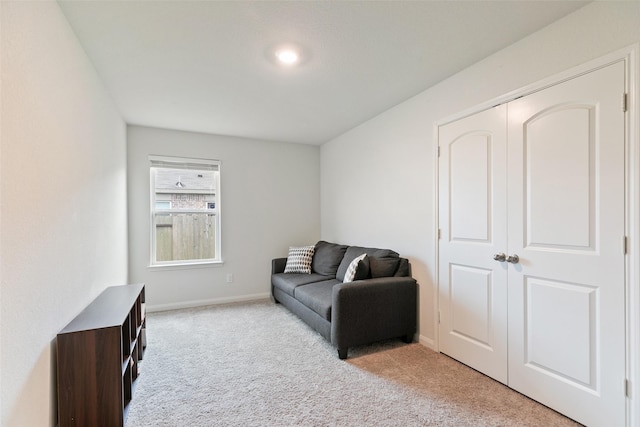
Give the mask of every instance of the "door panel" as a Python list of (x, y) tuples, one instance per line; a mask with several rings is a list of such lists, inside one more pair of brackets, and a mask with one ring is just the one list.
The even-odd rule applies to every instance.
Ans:
[(588, 248), (592, 250), (595, 221), (594, 215), (596, 198), (595, 190), (595, 109), (593, 105), (562, 105), (561, 107), (545, 111), (524, 123), (523, 141), (525, 154), (526, 222), (527, 244), (545, 248), (558, 247)]
[(506, 250), (506, 106), (502, 105), (439, 128), (440, 153), (440, 216), (441, 220), (440, 261), (440, 323), (439, 334), (441, 351), (504, 383), (507, 381), (507, 323), (506, 266), (492, 258), (494, 254)]
[(525, 364), (547, 375), (556, 376), (562, 381), (576, 383), (595, 390), (596, 386), (597, 348), (596, 326), (597, 318), (596, 308), (599, 303), (597, 291), (593, 287), (528, 277), (525, 281), (525, 300), (526, 318), (524, 322)]
[(450, 300), (455, 301), (455, 305), (451, 306), (450, 318), (451, 322), (451, 334), (460, 339), (470, 340), (473, 344), (491, 349), (492, 325), (491, 321), (492, 315), (492, 302), (491, 297), (492, 277), (492, 271), (475, 267), (456, 265), (450, 265)]
[(450, 205), (451, 223), (450, 238), (455, 241), (489, 241), (491, 236), (489, 219), (491, 214), (491, 178), (489, 171), (491, 164), (491, 153), (492, 137), (490, 133), (477, 131), (455, 139), (449, 146)]
[(622, 242), (624, 231), (624, 118), (620, 102), (624, 90), (624, 64), (620, 62), (509, 103), (508, 155), (508, 254), (519, 254), (520, 263), (510, 266), (508, 274), (509, 326), (509, 386), (583, 423), (593, 426), (624, 425), (625, 415), (624, 381), (625, 377), (624, 258)]

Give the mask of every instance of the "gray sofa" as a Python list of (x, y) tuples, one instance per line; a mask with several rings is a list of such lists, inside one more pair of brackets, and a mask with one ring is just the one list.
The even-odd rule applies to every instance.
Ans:
[[(315, 245), (310, 274), (298, 273), (284, 273), (288, 258), (277, 258), (272, 261), (271, 287), (273, 299), (289, 309), (330, 342), (337, 349), (340, 360), (347, 358), (348, 348), (391, 338), (400, 338), (408, 343), (412, 342), (416, 330), (417, 308), (417, 283), (411, 276), (409, 261), (391, 250), (343, 245), (320, 241)], [(367, 255), (367, 265), (360, 264), (354, 282), (342, 283), (348, 267), (354, 259), (363, 253)]]

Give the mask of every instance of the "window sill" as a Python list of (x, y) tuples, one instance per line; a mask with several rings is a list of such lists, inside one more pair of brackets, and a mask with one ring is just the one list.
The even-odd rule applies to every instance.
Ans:
[(221, 267), (225, 262), (221, 260), (219, 261), (193, 262), (189, 263), (162, 264), (154, 265), (150, 265), (146, 268), (153, 271), (154, 270), (158, 271), (169, 270), (195, 269), (204, 268), (212, 268)]

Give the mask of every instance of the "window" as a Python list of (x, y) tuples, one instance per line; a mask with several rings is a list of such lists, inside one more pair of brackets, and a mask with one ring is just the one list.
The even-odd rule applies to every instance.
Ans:
[(153, 266), (221, 262), (220, 239), (220, 211), (219, 188), (220, 162), (215, 160), (176, 158), (150, 156), (151, 264)]
[(157, 200), (156, 199), (155, 204), (156, 209), (170, 209), (171, 207), (171, 201), (167, 201)]

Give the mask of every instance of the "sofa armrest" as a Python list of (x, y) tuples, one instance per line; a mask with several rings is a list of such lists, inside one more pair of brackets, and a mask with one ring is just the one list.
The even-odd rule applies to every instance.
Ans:
[(283, 273), (285, 269), (286, 265), (287, 258), (277, 258), (272, 260), (272, 274)]
[(339, 349), (345, 349), (352, 346), (364, 344), (380, 340), (398, 337), (411, 337), (416, 333), (417, 311), (417, 282), (411, 277), (385, 277), (339, 284), (333, 286), (332, 297), (332, 318), (331, 322), (332, 332), (332, 344)]

